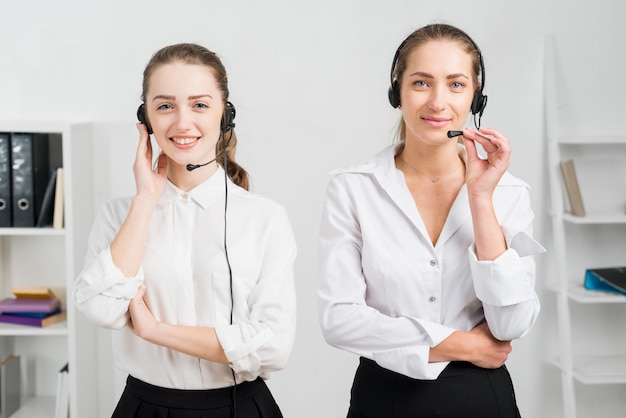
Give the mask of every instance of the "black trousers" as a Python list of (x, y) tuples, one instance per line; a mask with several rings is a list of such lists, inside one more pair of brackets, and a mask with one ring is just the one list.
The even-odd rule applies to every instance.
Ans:
[(353, 382), (348, 418), (516, 418), (520, 417), (510, 376), (505, 366), (495, 369), (484, 369), (465, 362), (451, 362), (437, 380), (416, 380), (380, 367), (374, 361), (362, 358)]
[[(209, 390), (182, 390), (158, 387), (129, 376), (123, 393), (111, 418), (233, 418), (236, 410), (236, 418), (282, 418), (282, 414), (279, 408), (265, 383), (260, 377), (251, 382), (244, 382), (233, 387)], [(233, 409), (233, 397), (237, 406)]]

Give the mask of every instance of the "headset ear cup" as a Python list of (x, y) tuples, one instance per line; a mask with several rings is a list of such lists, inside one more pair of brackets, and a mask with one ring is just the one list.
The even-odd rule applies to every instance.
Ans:
[(389, 102), (393, 108), (398, 108), (400, 104), (400, 99), (398, 82), (394, 80), (389, 88), (388, 93)]
[(483, 95), (481, 91), (477, 91), (474, 95), (473, 100), (471, 106), (471, 111), (473, 115), (480, 114), (482, 114), (486, 106), (487, 102), (487, 96)]
[(235, 120), (236, 112), (234, 105), (230, 102), (226, 102), (222, 119), (221, 124), (221, 129), (222, 133), (226, 133), (231, 129), (235, 127), (234, 118)]
[(140, 123), (144, 124), (147, 128), (148, 134), (153, 134), (152, 129), (147, 119), (145, 111), (145, 106), (146, 105), (142, 104), (138, 107), (137, 112), (137, 117)]

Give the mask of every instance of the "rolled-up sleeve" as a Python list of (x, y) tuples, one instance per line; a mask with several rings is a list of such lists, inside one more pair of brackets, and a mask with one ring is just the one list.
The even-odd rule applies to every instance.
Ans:
[(490, 330), (495, 337), (501, 340), (510, 340), (519, 338), (527, 334), (535, 323), (540, 311), (540, 303), (535, 291), (536, 271), (534, 255), (545, 252), (545, 248), (532, 238), (532, 225), (534, 218), (527, 187), (516, 187), (517, 199), (507, 198), (509, 207), (502, 217), (501, 225), (508, 248), (504, 253), (494, 260), (488, 261), (478, 261), (473, 244), (468, 250), (472, 277), (477, 298), (482, 301), (486, 317)]
[(130, 300), (136, 293), (143, 280), (143, 272), (141, 268), (136, 276), (131, 278), (124, 277), (123, 273), (113, 264), (109, 244), (113, 239), (118, 228), (119, 222), (113, 214), (109, 205), (105, 205), (99, 212), (90, 234), (84, 267), (81, 273), (75, 281), (72, 294), (75, 306), (93, 323), (104, 328), (119, 329), (123, 328), (128, 320), (128, 307)]
[(235, 320), (233, 324), (219, 324), (215, 327), (218, 338), (233, 369), (240, 377), (249, 380), (285, 367), (294, 344), (296, 328), (296, 297), (293, 266), (297, 252), (295, 239), (286, 212), (282, 208), (267, 226), (266, 240), (257, 247), (264, 249), (260, 276), (247, 298), (244, 313), (235, 302)]

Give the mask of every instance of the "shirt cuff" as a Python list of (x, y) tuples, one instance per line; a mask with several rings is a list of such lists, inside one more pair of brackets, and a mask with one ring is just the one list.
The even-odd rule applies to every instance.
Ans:
[(231, 366), (236, 373), (246, 372), (256, 374), (260, 373), (260, 360), (257, 354), (258, 349), (273, 338), (273, 331), (269, 328), (265, 328), (255, 335), (250, 335), (250, 328), (244, 325), (222, 325), (215, 327), (216, 333), (222, 347), (225, 355), (231, 364)]
[(430, 347), (422, 346), (417, 346), (413, 347), (406, 347), (378, 352), (373, 353), (373, 360), (379, 365), (384, 368), (414, 379), (429, 380), (435, 380), (445, 368), (449, 362), (429, 363), (429, 355)]
[(414, 318), (410, 318), (418, 324), (428, 336), (430, 346), (424, 345), (420, 345), (381, 351), (372, 353), (374, 361), (382, 367), (415, 379), (433, 380), (436, 379), (449, 362), (445, 362), (429, 363), (430, 348), (439, 344), (453, 333), (455, 329), (439, 324)]
[(502, 228), (508, 248), (514, 249), (520, 257), (522, 257), (545, 253), (546, 249), (526, 232), (513, 228), (505, 226), (502, 226)]
[[(89, 277), (97, 277), (98, 281), (90, 283), (80, 289), (76, 289), (75, 296), (76, 302), (80, 304), (100, 294), (119, 299), (131, 299), (136, 293), (143, 280), (143, 268), (141, 267), (136, 275), (131, 278), (126, 278), (113, 262), (109, 246), (96, 259), (89, 273)], [(84, 281), (89, 281), (86, 276)]]
[(480, 261), (477, 258), (472, 245), (468, 250), (469, 254), (471, 271), (475, 290), (477, 298), (483, 302), (495, 306), (508, 306), (535, 299), (536, 298), (533, 286), (527, 278), (527, 274), (519, 255), (514, 249), (510, 248), (494, 260)]

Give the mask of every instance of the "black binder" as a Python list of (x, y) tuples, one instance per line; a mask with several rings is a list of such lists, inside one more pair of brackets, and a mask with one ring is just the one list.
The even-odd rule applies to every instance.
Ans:
[(54, 224), (53, 223), (53, 214), (55, 195), (57, 173), (58, 169), (52, 169), (50, 174), (43, 198), (42, 203), (39, 210), (36, 227), (42, 227)]
[(622, 267), (600, 268), (587, 269), (585, 272), (584, 287), (591, 290), (598, 290), (622, 294), (622, 295), (626, 295), (626, 266)]
[(14, 227), (34, 227), (37, 221), (37, 217), (40, 209), (48, 180), (49, 172), (49, 143), (47, 134), (17, 133), (11, 133), (12, 188), (12, 211)]
[(11, 182), (10, 137), (9, 133), (0, 133), (0, 228), (5, 227), (11, 227), (12, 223), (11, 208), (12, 210), (11, 195)]

